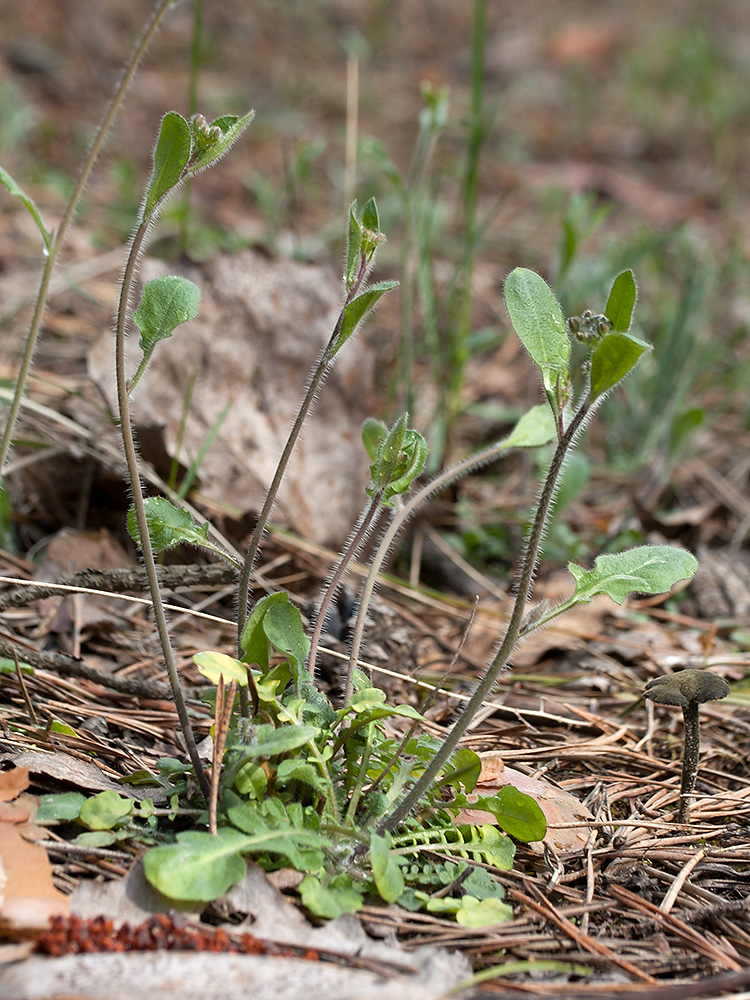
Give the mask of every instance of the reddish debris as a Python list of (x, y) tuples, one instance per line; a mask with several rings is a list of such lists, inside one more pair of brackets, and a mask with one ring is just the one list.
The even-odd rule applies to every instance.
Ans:
[(302, 957), (308, 960), (320, 960), (317, 952), (309, 950), (300, 953), (288, 949), (280, 950), (247, 933), (231, 936), (222, 929), (197, 927), (193, 925), (177, 924), (166, 914), (156, 914), (138, 926), (132, 927), (126, 923), (116, 928), (113, 921), (102, 916), (87, 920), (76, 916), (54, 917), (50, 921), (51, 929), (38, 937), (35, 952), (55, 957), (80, 953), (170, 950), (224, 952), (259, 955), (269, 954)]

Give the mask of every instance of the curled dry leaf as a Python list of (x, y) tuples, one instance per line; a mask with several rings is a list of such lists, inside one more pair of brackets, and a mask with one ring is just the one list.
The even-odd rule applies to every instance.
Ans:
[[(586, 828), (578, 826), (565, 827), (566, 823), (575, 824), (594, 819), (591, 811), (568, 792), (542, 779), (537, 779), (505, 765), (499, 753), (492, 751), (478, 754), (483, 764), (479, 780), (470, 798), (493, 795), (506, 785), (512, 785), (522, 792), (534, 798), (545, 814), (548, 830), (543, 842), (558, 852), (581, 850), (587, 843), (589, 832)], [(470, 809), (459, 811), (457, 822), (474, 824), (494, 822), (494, 817), (488, 812)], [(538, 849), (538, 845), (530, 844), (532, 850)]]

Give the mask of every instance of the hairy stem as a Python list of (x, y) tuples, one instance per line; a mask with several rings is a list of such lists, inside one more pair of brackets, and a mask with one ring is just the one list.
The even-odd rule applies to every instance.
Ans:
[(413, 512), (434, 493), (445, 488), (452, 482), (472, 471), (496, 459), (506, 448), (504, 441), (500, 441), (469, 457), (441, 473), (420, 490), (395, 512), (378, 548), (370, 562), (368, 574), (362, 591), (349, 659), (345, 692), (346, 702), (351, 697), (353, 672), (357, 664), (362, 642), (367, 612), (383, 563), (395, 539)]
[(135, 442), (131, 421), (130, 406), (125, 368), (125, 339), (130, 292), (137, 267), (138, 259), (153, 215), (141, 221), (132, 241), (121, 284), (116, 323), (115, 360), (118, 410), (122, 440), (138, 528), (140, 545), (146, 573), (156, 626), (178, 717), (189, 756), (206, 802), (210, 801), (210, 784), (201, 764), (191, 723), (188, 714), (169, 634), (169, 629), (161, 593), (145, 510)]
[(511, 617), (501, 645), (472, 696), (465, 706), (449, 734), (421, 776), (393, 812), (381, 822), (377, 832), (390, 831), (405, 819), (420, 799), (428, 790), (450, 757), (484, 701), (491, 691), (500, 673), (505, 666), (519, 637), (526, 605), (537, 567), (539, 551), (557, 483), (565, 458), (590, 410), (590, 404), (587, 398), (576, 412), (569, 426), (560, 439), (551, 462), (529, 535)]
[(249, 603), (252, 575), (258, 552), (284, 475), (295, 446), (324, 378), (335, 358), (332, 351), (344, 323), (346, 307), (356, 297), (367, 274), (367, 258), (363, 253), (358, 275), (348, 293), (326, 347), (322, 351), (309, 379), (308, 386), (286, 442), (256, 524), (244, 562), (238, 586), (238, 655), (242, 657), (241, 639), (249, 614)]
[(111, 126), (137, 70), (139, 64), (169, 8), (174, 4), (176, 0), (160, 0), (125, 70), (124, 75), (101, 123), (68, 202), (46, 259), (40, 283), (30, 329), (27, 337), (14, 394), (0, 445), (0, 472), (5, 468), (12, 440), (31, 368), (49, 292), (49, 287), (57, 260), (79, 201), (94, 165), (103, 146)]
[(363, 543), (377, 523), (382, 510), (379, 493), (367, 506), (362, 513), (350, 539), (345, 546), (338, 564), (326, 584), (317, 614), (309, 655), (309, 672), (314, 678), (318, 648), (323, 626), (328, 609), (347, 570), (349, 564), (359, 551)]

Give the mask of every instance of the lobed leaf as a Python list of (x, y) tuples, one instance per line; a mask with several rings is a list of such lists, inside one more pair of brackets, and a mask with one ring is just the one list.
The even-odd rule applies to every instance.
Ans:
[(589, 602), (596, 594), (606, 594), (620, 605), (630, 593), (653, 595), (667, 592), (679, 581), (692, 578), (699, 564), (694, 556), (686, 550), (674, 546), (654, 545), (644, 545), (621, 553), (600, 555), (595, 561), (593, 569), (587, 571), (575, 563), (569, 563), (568, 568), (576, 582), (575, 592), (570, 601), (574, 603)]

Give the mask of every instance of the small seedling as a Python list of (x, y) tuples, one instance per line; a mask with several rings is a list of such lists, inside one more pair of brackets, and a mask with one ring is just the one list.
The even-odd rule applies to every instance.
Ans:
[(725, 698), (731, 692), (728, 683), (718, 675), (702, 669), (686, 669), (670, 675), (654, 678), (646, 684), (645, 697), (657, 704), (682, 706), (684, 721), (684, 745), (678, 822), (687, 824), (690, 820), (691, 797), (695, 791), (700, 746), (699, 723), (699, 707), (702, 703)]

